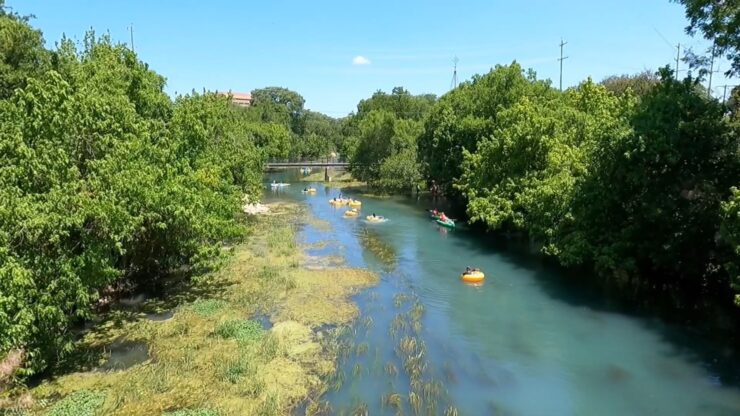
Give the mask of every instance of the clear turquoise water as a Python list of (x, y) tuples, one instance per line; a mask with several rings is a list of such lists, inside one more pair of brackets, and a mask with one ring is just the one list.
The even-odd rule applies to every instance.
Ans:
[[(449, 405), (468, 415), (740, 415), (740, 387), (736, 351), (698, 339), (692, 329), (669, 325), (654, 317), (633, 315), (610, 305), (608, 300), (568, 282), (568, 276), (520, 247), (510, 247), (491, 238), (479, 236), (463, 228), (445, 230), (430, 221), (424, 210), (430, 203), (403, 199), (363, 199), (363, 215), (373, 212), (390, 218), (386, 224), (369, 224), (361, 219), (346, 219), (326, 201), (340, 192), (314, 183), (320, 192), (312, 196), (299, 193), (305, 184), (295, 183), (279, 194), (268, 191), (266, 199), (289, 198), (304, 201), (314, 216), (332, 224), (329, 233), (307, 226), (299, 237), (306, 243), (329, 241), (328, 247), (308, 253), (315, 255), (337, 254), (344, 257), (348, 265), (368, 268), (381, 274), (381, 284), (355, 296), (362, 314), (349, 336), (353, 345), (365, 345), (368, 352), (353, 353), (342, 359), (340, 367), (345, 383), (324, 395), (336, 414), (349, 414), (365, 404), (370, 414), (395, 414), (395, 409), (383, 406), (381, 396), (394, 392), (403, 395), (404, 414), (413, 414), (407, 402), (411, 384), (396, 350), (403, 335), (415, 335), (412, 329), (392, 336), (389, 330), (394, 317), (409, 310), (416, 301), (424, 307), (418, 339), (423, 340), (425, 347), (423, 380), (438, 382), (442, 389), (433, 397), (437, 407), (420, 413), (441, 414)], [(467, 264), (483, 269), (488, 279), (478, 288), (459, 282), (459, 273)], [(368, 234), (374, 244), (383, 246), (383, 259), (367, 248)], [(399, 369), (399, 376), (391, 377), (383, 369), (390, 362)], [(400, 293), (412, 299), (395, 305)]]

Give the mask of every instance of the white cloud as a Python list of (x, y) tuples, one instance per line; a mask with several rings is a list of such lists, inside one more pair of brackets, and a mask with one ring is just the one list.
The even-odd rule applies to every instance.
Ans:
[(353, 58), (352, 63), (354, 65), (368, 65), (372, 62), (370, 60), (363, 56), (359, 55)]

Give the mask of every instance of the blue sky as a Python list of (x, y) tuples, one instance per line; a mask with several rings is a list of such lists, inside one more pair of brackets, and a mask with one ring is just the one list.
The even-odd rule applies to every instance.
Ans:
[[(686, 36), (683, 7), (668, 0), (478, 1), (310, 1), (70, 0), (6, 0), (6, 4), (19, 13), (37, 15), (32, 24), (42, 30), (50, 47), (64, 34), (79, 41), (89, 28), (110, 33), (115, 40), (129, 43), (128, 27), (133, 23), (135, 51), (150, 67), (167, 78), (167, 92), (172, 95), (196, 89), (246, 91), (267, 86), (283, 86), (303, 94), (308, 108), (338, 117), (355, 110), (357, 102), (379, 89), (387, 91), (400, 84), (413, 92), (442, 94), (451, 88), (453, 57), (458, 56), (458, 80), (464, 80), (497, 64), (517, 61), (558, 85), (560, 38), (566, 39), (563, 86), (575, 85), (589, 76), (598, 81), (611, 74), (632, 73), (674, 63), (676, 42), (702, 51), (708, 45), (703, 39)], [(715, 75), (713, 86), (740, 83), (737, 79), (725, 80), (721, 73)], [(726, 62), (719, 62), (720, 70), (727, 67)], [(714, 90), (721, 97), (721, 87)]]

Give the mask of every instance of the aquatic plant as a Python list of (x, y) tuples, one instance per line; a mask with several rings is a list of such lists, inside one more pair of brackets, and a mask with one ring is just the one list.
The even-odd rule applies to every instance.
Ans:
[(104, 392), (98, 391), (94, 391), (80, 390), (62, 399), (53, 405), (47, 413), (47, 416), (92, 416), (97, 415), (105, 400), (106, 396)]
[(411, 296), (405, 293), (399, 293), (395, 295), (394, 294), (393, 300), (396, 308), (400, 308), (404, 302), (406, 302), (411, 299)]
[(382, 406), (396, 409), (397, 412), (402, 411), (403, 398), (400, 394), (396, 393), (389, 393), (389, 394), (382, 396)]
[(416, 415), (420, 414), (421, 409), (422, 405), (422, 401), (421, 397), (414, 392), (412, 391), (409, 395), (409, 404), (414, 414)]
[(238, 342), (243, 343), (253, 342), (259, 340), (264, 336), (265, 332), (260, 322), (252, 320), (231, 320), (222, 323), (216, 328), (215, 333), (225, 339), (234, 339)]
[(305, 416), (327, 416), (332, 414), (332, 408), (328, 401), (312, 401), (306, 408), (305, 412)]
[(367, 353), (367, 352), (369, 349), (369, 343), (367, 342), (363, 342), (359, 344), (358, 344), (356, 348), (356, 355), (358, 356)]
[(218, 416), (221, 414), (215, 410), (207, 409), (182, 409), (176, 411), (164, 413), (162, 416)]
[(218, 313), (222, 310), (227, 306), (227, 302), (219, 299), (199, 299), (194, 302), (190, 305), (190, 309), (194, 312), (201, 317), (209, 317), (214, 315)]
[(368, 416), (369, 412), (367, 403), (363, 402), (362, 402), (352, 411), (351, 415), (354, 416)]
[(396, 377), (398, 374), (398, 369), (393, 362), (387, 362), (385, 366), (385, 372), (388, 376), (392, 377)]
[(418, 302), (415, 302), (409, 313), (409, 315), (412, 321), (420, 320), (424, 313), (425, 309), (424, 305), (420, 302), (416, 301)]
[(457, 408), (451, 405), (445, 409), (445, 410), (443, 414), (445, 416), (458, 416), (459, 414)]
[(372, 317), (370, 316), (365, 316), (361, 321), (363, 326), (367, 329), (371, 328), (374, 324), (374, 321)]
[(353, 372), (352, 373), (354, 378), (360, 378), (363, 372), (363, 368), (362, 364), (358, 363), (356, 363), (353, 368)]
[(397, 254), (395, 248), (384, 240), (376, 231), (369, 229), (365, 229), (360, 233), (359, 240), (363, 248), (373, 254), (380, 262), (386, 270), (392, 270), (395, 268), (397, 261)]

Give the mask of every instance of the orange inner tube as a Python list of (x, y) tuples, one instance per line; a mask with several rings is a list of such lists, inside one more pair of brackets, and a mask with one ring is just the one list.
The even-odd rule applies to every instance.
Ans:
[(480, 271), (476, 271), (476, 272), (467, 273), (463, 273), (461, 276), (461, 280), (465, 282), (476, 283), (481, 282), (485, 279), (485, 275), (481, 272)]

